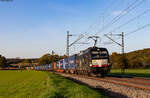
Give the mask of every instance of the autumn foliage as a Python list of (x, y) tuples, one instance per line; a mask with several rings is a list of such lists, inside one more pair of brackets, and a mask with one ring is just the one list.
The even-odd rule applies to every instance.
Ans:
[(112, 68), (120, 68), (124, 67), (129, 68), (150, 68), (150, 49), (142, 49), (144, 50), (139, 50), (131, 52), (124, 54), (124, 58), (123, 55), (115, 52), (111, 54), (113, 55), (110, 56), (111, 65), (112, 63)]

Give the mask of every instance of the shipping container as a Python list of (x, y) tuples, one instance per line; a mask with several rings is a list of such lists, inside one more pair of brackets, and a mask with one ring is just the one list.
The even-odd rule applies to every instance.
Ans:
[(64, 69), (64, 59), (63, 59), (59, 61), (60, 67), (60, 69)]
[(37, 66), (34, 66), (34, 70), (37, 70)]
[(31, 67), (28, 67), (28, 70), (31, 70)]
[(76, 61), (76, 55), (73, 55), (68, 58), (69, 65), (69, 69), (75, 69)]
[(26, 70), (28, 70), (28, 67), (25, 67)]
[(68, 58), (65, 58), (64, 61), (64, 69), (69, 69)]
[(53, 64), (49, 64), (48, 67), (48, 68), (50, 71), (52, 66), (51, 65)]
[(56, 63), (56, 69), (60, 69), (60, 64), (58, 60)]
[(31, 67), (31, 71), (32, 70), (35, 68)]
[(53, 65), (53, 71), (57, 70), (56, 69), (56, 62), (54, 62)]

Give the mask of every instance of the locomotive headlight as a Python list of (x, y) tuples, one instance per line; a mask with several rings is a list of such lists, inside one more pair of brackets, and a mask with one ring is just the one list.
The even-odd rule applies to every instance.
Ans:
[(92, 60), (92, 64), (94, 65), (98, 65), (98, 64), (97, 60)]
[(96, 60), (93, 60), (93, 63), (96, 63)]
[(92, 64), (89, 65), (92, 66)]

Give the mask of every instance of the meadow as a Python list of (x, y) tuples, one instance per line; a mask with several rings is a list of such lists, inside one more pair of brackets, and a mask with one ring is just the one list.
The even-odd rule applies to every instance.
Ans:
[(0, 71), (0, 98), (108, 98), (108, 97), (105, 93), (97, 91), (83, 85), (78, 84), (74, 82), (71, 80), (66, 79), (62, 77), (49, 72), (35, 71)]
[[(124, 75), (134, 76), (139, 77), (150, 77), (150, 69), (126, 69)], [(121, 69), (111, 69), (110, 73), (108, 74), (115, 75), (122, 75)]]

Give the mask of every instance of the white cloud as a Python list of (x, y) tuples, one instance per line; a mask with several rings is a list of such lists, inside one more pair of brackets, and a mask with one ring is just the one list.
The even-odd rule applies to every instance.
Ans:
[(52, 3), (52, 2), (48, 4), (49, 8), (55, 11), (63, 12), (72, 13), (78, 13), (80, 11), (76, 9), (71, 6), (67, 6), (63, 4), (57, 3)]
[(112, 14), (114, 16), (123, 15), (127, 13), (128, 12), (124, 11), (119, 10), (117, 11), (113, 11)]

